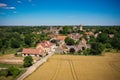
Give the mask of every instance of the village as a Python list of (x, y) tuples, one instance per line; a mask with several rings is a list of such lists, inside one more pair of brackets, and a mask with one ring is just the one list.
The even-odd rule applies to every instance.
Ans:
[[(88, 29), (83, 29), (83, 27), (81, 23), (79, 26), (74, 26), (70, 28), (74, 31), (78, 31), (77, 32), (73, 32), (69, 33), (66, 35), (60, 34), (60, 31), (64, 30), (63, 29), (63, 27), (55, 28), (57, 27), (52, 27), (52, 26), (48, 29), (44, 30), (40, 32), (32, 32), (35, 34), (50, 33), (46, 36), (50, 37), (50, 40), (48, 41), (42, 41), (41, 43), (37, 43), (36, 48), (37, 49), (29, 49), (23, 48), (22, 54), (23, 56), (30, 55), (40, 56), (44, 56), (51, 53), (55, 53), (59, 54), (57, 53), (65, 54), (70, 53), (70, 49), (72, 49), (72, 47), (75, 51), (75, 53), (80, 52), (80, 54), (84, 54), (83, 53), (82, 51), (86, 49), (90, 49), (90, 44), (88, 43), (91, 39), (92, 37), (97, 38), (98, 35), (101, 34), (101, 31), (96, 32), (96, 30), (94, 29), (88, 31)], [(72, 42), (74, 43), (71, 44), (68, 43), (68, 45), (65, 40), (67, 39), (65, 38), (69, 38), (73, 40)], [(108, 34), (111, 39), (115, 36), (114, 35), (113, 33), (111, 34), (112, 33)]]
[[(50, 26), (45, 29), (32, 31), (31, 34), (33, 34), (34, 36), (38, 35), (38, 37), (36, 38), (31, 38), (33, 47), (29, 42), (29, 39), (27, 39), (27, 45), (26, 45), (23, 47), (12, 49), (16, 51), (13, 52), (15, 53), (9, 54), (6, 53), (1, 56), (0, 57), (0, 67), (1, 65), (0, 70), (10, 69), (8, 67), (13, 65), (18, 66), (18, 69), (21, 70), (21, 69), (25, 72), (22, 74), (18, 75), (19, 77), (15, 78), (18, 80), (22, 80), (24, 79), (29, 75), (30, 75), (36, 70), (43, 64), (46, 63), (51, 56), (62, 55), (77, 55), (82, 57), (83, 56), (96, 55), (103, 56), (105, 52), (115, 52), (115, 49), (111, 48), (112, 44), (109, 43), (109, 39), (110, 40), (114, 39), (115, 33), (112, 32), (108, 33), (107, 34), (109, 36), (106, 36), (106, 32), (105, 34), (104, 29), (102, 32), (102, 28), (98, 30), (96, 29), (98, 28), (93, 28), (83, 27), (81, 23), (80, 25), (76, 26), (66, 26), (56, 27)], [(26, 56), (27, 57), (31, 57), (32, 60), (31, 61), (27, 61), (27, 63), (25, 63)], [(27, 33), (22, 31), (22, 34), (20, 35), (26, 35)], [(40, 38), (39, 37), (40, 34), (44, 35), (45, 33), (45, 36), (40, 36)], [(15, 48), (16, 46), (16, 42), (14, 46)], [(12, 76), (12, 78), (10, 77), (12, 80), (13, 78)], [(40, 40), (38, 39), (42, 39)], [(29, 64), (30, 62), (30, 66)], [(16, 75), (17, 77), (17, 73)], [(28, 66), (25, 66), (26, 65)]]
[[(63, 35), (59, 34), (59, 31), (63, 29), (62, 28), (61, 26), (60, 29), (58, 29), (54, 27), (55, 28), (50, 27), (50, 30), (43, 30), (44, 33), (46, 33), (50, 32), (52, 34), (47, 35), (51, 38), (50, 41), (42, 41), (41, 43), (37, 43), (36, 47), (35, 49), (27, 48), (23, 48), (22, 53), (21, 51), (22, 55), (23, 56), (27, 56), (29, 55), (38, 57), (42, 57), (51, 53), (69, 53), (69, 50), (72, 48), (76, 49), (75, 50), (75, 52), (82, 51), (83, 48), (88, 49), (86, 48), (90, 48), (90, 45), (86, 43), (88, 42), (83, 38), (83, 34), (77, 33), (71, 33), (65, 36), (66, 35)], [(94, 32), (90, 31), (91, 32), (87, 32), (84, 30), (83, 29), (82, 25), (81, 25), (78, 27), (74, 26), (73, 29), (77, 29), (77, 28), (81, 31), (83, 31), (87, 36), (85, 37), (89, 40), (88, 41), (90, 40), (90, 36), (93, 36), (98, 37), (96, 36), (100, 33), (97, 33), (94, 35)], [(78, 41), (78, 44), (76, 45), (68, 45), (65, 43), (65, 39), (68, 37), (76, 41)], [(56, 44), (60, 46), (56, 46), (55, 41), (58, 43)], [(38, 33), (34, 33), (36, 34), (40, 34), (40, 32), (36, 32)]]

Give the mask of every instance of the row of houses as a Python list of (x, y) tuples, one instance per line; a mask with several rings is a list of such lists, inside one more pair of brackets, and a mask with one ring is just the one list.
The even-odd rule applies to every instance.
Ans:
[(29, 56), (27, 55), (33, 56), (42, 57), (49, 54), (54, 53), (56, 46), (56, 45), (48, 41), (44, 41), (42, 42), (37, 44), (35, 49), (29, 48), (23, 48), (22, 52), (22, 56)]

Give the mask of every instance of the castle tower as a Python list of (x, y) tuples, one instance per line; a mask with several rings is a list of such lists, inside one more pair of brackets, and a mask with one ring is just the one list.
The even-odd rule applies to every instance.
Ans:
[(80, 31), (84, 30), (83, 29), (82, 24), (80, 24)]

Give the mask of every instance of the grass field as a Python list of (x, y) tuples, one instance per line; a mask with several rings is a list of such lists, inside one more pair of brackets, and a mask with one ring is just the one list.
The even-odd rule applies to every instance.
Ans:
[(24, 66), (21, 64), (10, 64), (0, 63), (0, 68), (10, 68), (8, 67), (14, 66), (18, 68), (22, 68)]
[(45, 63), (41, 66), (34, 72), (25, 79), (26, 80), (120, 80), (120, 54), (116, 53), (117, 54), (107, 53), (109, 54), (105, 54), (105, 56), (83, 56), (67, 55), (54, 55)]

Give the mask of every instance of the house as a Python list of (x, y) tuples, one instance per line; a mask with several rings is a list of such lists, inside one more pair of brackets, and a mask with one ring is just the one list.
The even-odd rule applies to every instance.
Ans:
[(56, 38), (58, 40), (66, 40), (64, 39), (68, 36), (57, 35)]
[(114, 36), (114, 34), (109, 34), (109, 38), (113, 38)]
[(83, 35), (78, 33), (72, 33), (67, 36), (75, 40), (79, 40)]
[(40, 57), (44, 55), (44, 52), (40, 49), (33, 49), (27, 48), (23, 48), (22, 52), (22, 56), (30, 56), (28, 55), (33, 56), (35, 56)]
[(66, 43), (65, 42), (65, 38), (68, 36), (57, 35), (56, 37), (56, 41), (57, 39), (59, 41), (59, 45)]
[(28, 55), (32, 56), (36, 56), (41, 57), (49, 54), (54, 52), (56, 47), (56, 45), (52, 43), (51, 43), (48, 41), (43, 41), (45, 42), (38, 43), (36, 47), (36, 49), (27, 48), (23, 48), (22, 52), (22, 56), (28, 56)]
[(42, 48), (41, 49), (47, 54), (49, 54), (55, 51), (56, 45), (48, 41), (44, 41), (42, 42), (37, 44), (36, 49)]

